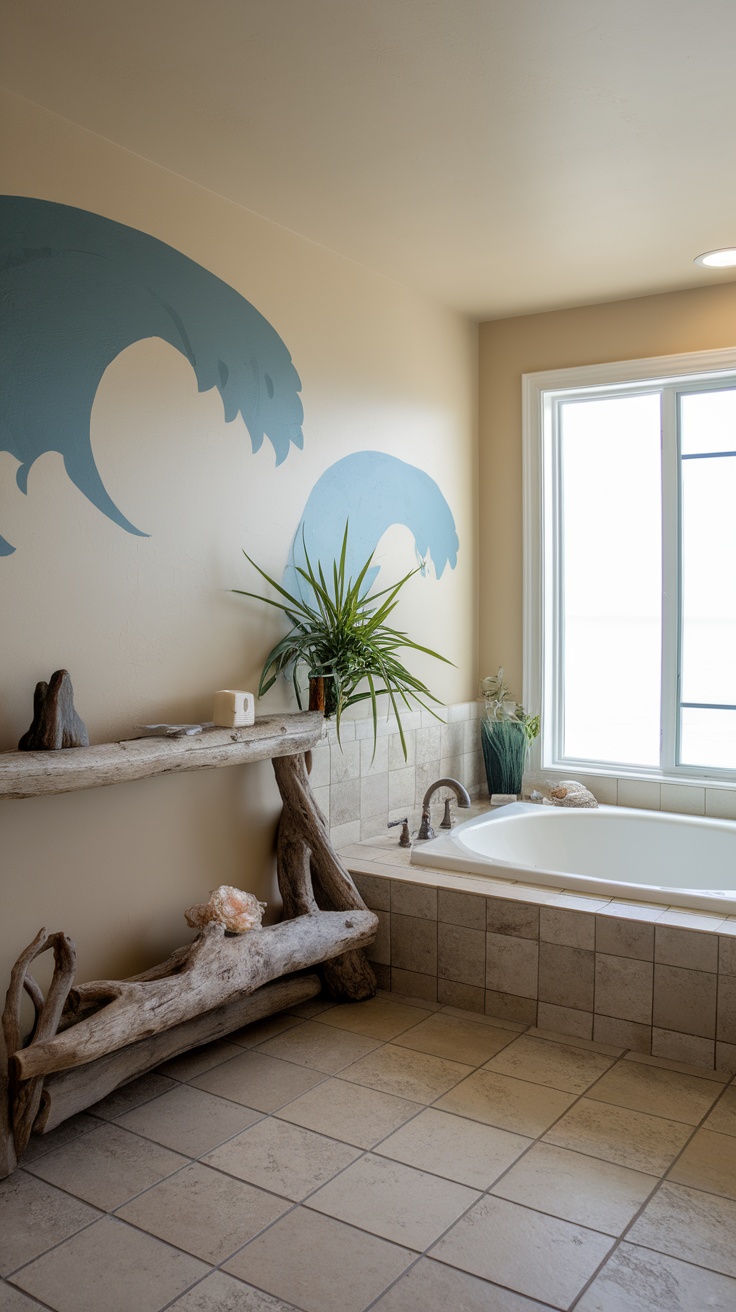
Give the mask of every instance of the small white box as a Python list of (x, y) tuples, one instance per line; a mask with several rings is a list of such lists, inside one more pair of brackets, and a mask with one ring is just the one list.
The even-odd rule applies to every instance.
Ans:
[(231, 728), (249, 726), (254, 724), (255, 715), (254, 700), (254, 695), (248, 691), (228, 690), (218, 690), (214, 696), (213, 722), (215, 726)]

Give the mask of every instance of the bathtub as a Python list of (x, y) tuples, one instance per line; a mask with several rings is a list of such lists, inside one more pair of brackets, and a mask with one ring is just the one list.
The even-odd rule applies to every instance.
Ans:
[(726, 914), (736, 914), (736, 822), (610, 806), (589, 810), (514, 803), (468, 820), (437, 839), (413, 846), (411, 865), (482, 875), (492, 879), (649, 902)]

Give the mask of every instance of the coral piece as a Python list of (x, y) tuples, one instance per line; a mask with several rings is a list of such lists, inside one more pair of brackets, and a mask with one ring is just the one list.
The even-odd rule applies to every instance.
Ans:
[(48, 684), (44, 682), (37, 683), (34, 695), (34, 718), (29, 730), (21, 737), (18, 747), (20, 751), (55, 750), (90, 745), (86, 727), (74, 708), (72, 683), (67, 670), (57, 670), (51, 677)]
[(222, 885), (212, 892), (208, 902), (192, 906), (185, 911), (185, 918), (188, 925), (197, 928), (203, 928), (212, 921), (223, 925), (230, 932), (240, 934), (261, 926), (263, 912), (268, 904), (258, 901), (253, 894), (238, 889), (232, 886)]
[(583, 785), (576, 781), (565, 780), (553, 785), (550, 789), (549, 798), (543, 798), (543, 804), (575, 808), (586, 808), (590, 809), (598, 807), (598, 802), (590, 791)]

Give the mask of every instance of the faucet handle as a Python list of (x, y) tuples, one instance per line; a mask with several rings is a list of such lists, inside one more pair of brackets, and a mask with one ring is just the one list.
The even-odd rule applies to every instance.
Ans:
[(387, 827), (390, 828), (402, 825), (402, 831), (400, 836), (398, 845), (404, 848), (411, 847), (411, 841), (409, 829), (408, 818), (407, 817), (387, 823)]

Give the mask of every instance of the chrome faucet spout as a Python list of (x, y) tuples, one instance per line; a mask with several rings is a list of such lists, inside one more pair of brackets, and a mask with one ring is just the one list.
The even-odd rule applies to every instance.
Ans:
[(459, 807), (466, 809), (471, 806), (471, 799), (466, 789), (458, 780), (447, 777), (443, 777), (432, 784), (427, 790), (423, 798), (421, 824), (417, 836), (420, 841), (434, 838), (435, 834), (431, 824), (430, 810), (431, 800), (435, 792), (443, 788), (449, 788), (453, 790)]

